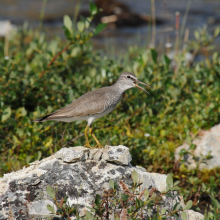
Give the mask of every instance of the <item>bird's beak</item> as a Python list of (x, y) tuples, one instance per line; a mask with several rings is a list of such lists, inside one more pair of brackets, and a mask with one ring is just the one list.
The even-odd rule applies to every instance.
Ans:
[(152, 87), (147, 84), (144, 83), (138, 80), (137, 79), (135, 86), (140, 89), (149, 94), (146, 90), (139, 86), (138, 83), (149, 87), (152, 88)]

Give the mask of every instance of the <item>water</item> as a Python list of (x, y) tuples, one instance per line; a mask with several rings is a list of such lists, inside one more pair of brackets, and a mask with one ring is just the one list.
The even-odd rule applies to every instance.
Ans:
[[(156, 25), (156, 45), (160, 45), (164, 46), (166, 42), (174, 43), (175, 39), (175, 12), (179, 10), (180, 16), (180, 27), (183, 20), (184, 14), (186, 11), (187, 4), (191, 2), (187, 18), (185, 27), (189, 29), (189, 39), (194, 39), (194, 30), (205, 25), (209, 26), (207, 27), (211, 34), (216, 26), (220, 26), (220, 0), (194, 0), (190, 1), (184, 0), (155, 0), (155, 9), (156, 17), (164, 22), (160, 25)], [(148, 24), (144, 26), (134, 27), (122, 27), (114, 29), (108, 29), (94, 39), (93, 40), (95, 48), (102, 49), (107, 53), (114, 53), (111, 48), (117, 48), (117, 52), (122, 51), (126, 51), (131, 45), (145, 46), (149, 45), (151, 41), (151, 28)], [(39, 20), (42, 9), (43, 1), (37, 0), (1, 0), (0, 15), (0, 20), (10, 20), (12, 24), (21, 25), (26, 21), (28, 21), (30, 27), (36, 28), (39, 27)], [(44, 16), (44, 27), (47, 33), (48, 38), (58, 35), (64, 38), (62, 26), (63, 15), (68, 14), (73, 17), (75, 12), (75, 7), (78, 1), (76, 0), (48, 0), (46, 4), (46, 8)], [(128, 5), (132, 11), (140, 14), (147, 15), (151, 14), (151, 0), (120, 0), (118, 1)], [(89, 0), (81, 1), (81, 10), (88, 10), (89, 4)], [(220, 37), (218, 37), (215, 42), (215, 50), (220, 51)]]

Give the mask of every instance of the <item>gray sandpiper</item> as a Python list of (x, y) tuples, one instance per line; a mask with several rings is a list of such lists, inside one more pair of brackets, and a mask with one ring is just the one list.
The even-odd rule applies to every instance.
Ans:
[(150, 86), (138, 80), (134, 73), (127, 72), (123, 72), (119, 77), (115, 84), (107, 87), (100, 88), (96, 90), (88, 92), (72, 102), (72, 103), (63, 108), (57, 110), (41, 118), (34, 120), (36, 122), (40, 122), (52, 120), (56, 121), (69, 122), (76, 121), (87, 120), (88, 124), (84, 132), (85, 132), (86, 142), (85, 147), (92, 148), (89, 143), (88, 134), (88, 130), (94, 139), (99, 149), (103, 147), (94, 134), (91, 126), (93, 121), (106, 115), (112, 111), (117, 105), (121, 99), (124, 92), (128, 89), (135, 87), (137, 87), (142, 90), (149, 94), (146, 90), (139, 86), (138, 84), (142, 84), (146, 86)]

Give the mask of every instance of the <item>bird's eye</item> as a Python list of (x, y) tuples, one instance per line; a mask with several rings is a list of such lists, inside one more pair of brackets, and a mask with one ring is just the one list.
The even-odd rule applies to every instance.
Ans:
[(127, 76), (127, 78), (132, 78), (129, 76)]

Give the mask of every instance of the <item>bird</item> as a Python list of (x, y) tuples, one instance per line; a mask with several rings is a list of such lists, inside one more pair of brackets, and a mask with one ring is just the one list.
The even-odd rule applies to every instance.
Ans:
[[(84, 131), (86, 140), (84, 147), (91, 148), (103, 148), (102, 144), (99, 141), (96, 137), (93, 131), (92, 126), (93, 121), (102, 117), (110, 113), (114, 109), (115, 109), (117, 105), (120, 101), (124, 92), (129, 89), (136, 87), (140, 89), (149, 94), (145, 89), (137, 84), (141, 84), (147, 86), (151, 88), (149, 85), (138, 80), (135, 74), (130, 72), (122, 72), (119, 77), (117, 81), (111, 86), (103, 87), (93, 91), (88, 92), (72, 102), (72, 103), (45, 116), (34, 120), (36, 122), (41, 122), (53, 120), (54, 121), (69, 122), (87, 120), (87, 125)], [(94, 139), (97, 145), (94, 147), (90, 146), (88, 135), (88, 130)]]

